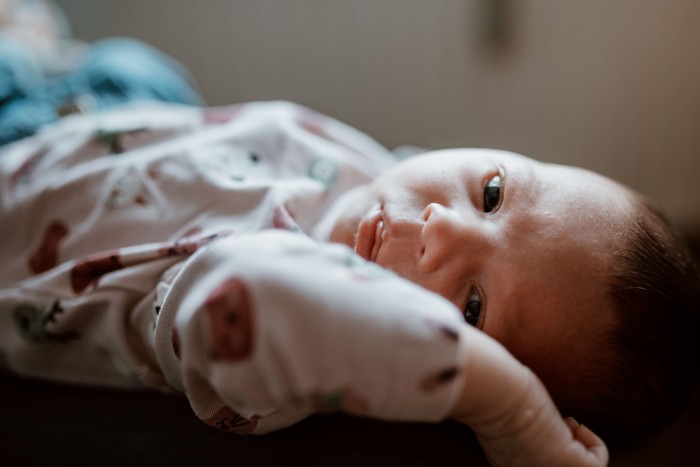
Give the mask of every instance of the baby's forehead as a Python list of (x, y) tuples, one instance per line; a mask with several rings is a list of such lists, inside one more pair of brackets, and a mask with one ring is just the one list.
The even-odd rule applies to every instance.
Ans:
[(531, 169), (533, 173), (532, 183), (537, 184), (541, 198), (539, 201), (542, 208), (557, 212), (565, 218), (570, 217), (576, 222), (591, 227), (601, 222), (607, 225), (611, 222), (618, 224), (631, 215), (636, 195), (633, 191), (621, 184), (609, 178), (595, 172), (577, 167), (545, 163), (533, 164)]

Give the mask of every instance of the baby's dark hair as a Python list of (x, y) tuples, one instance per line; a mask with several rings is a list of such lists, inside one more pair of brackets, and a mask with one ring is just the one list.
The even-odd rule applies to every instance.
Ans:
[(580, 421), (588, 425), (613, 447), (626, 445), (651, 433), (673, 417), (692, 390), (698, 371), (698, 315), (700, 304), (700, 279), (698, 268), (686, 243), (657, 210), (643, 200), (637, 198), (635, 214), (621, 240), (622, 247), (616, 252), (615, 267), (609, 277), (607, 292), (612, 303), (617, 325), (599, 344), (605, 359), (596, 365), (601, 371), (591, 371), (587, 384), (581, 386), (589, 394), (577, 394), (566, 409)]

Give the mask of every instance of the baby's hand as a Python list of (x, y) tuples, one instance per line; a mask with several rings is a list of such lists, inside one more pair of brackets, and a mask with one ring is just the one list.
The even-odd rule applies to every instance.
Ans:
[(491, 424), (474, 428), (480, 443), (492, 465), (501, 466), (513, 465), (532, 466), (605, 466), (608, 462), (608, 451), (603, 441), (588, 428), (579, 424), (572, 418), (562, 419), (541, 383), (532, 375), (532, 382), (518, 407), (512, 407), (512, 412), (503, 416), (501, 421), (493, 420)]
[(560, 415), (545, 388), (533, 372), (521, 364), (497, 342), (479, 331), (472, 328), (466, 331), (467, 357), (464, 365), (465, 383), (461, 398), (453, 411), (453, 417), (469, 425), (474, 431), (490, 462), (497, 466), (517, 465), (522, 466), (605, 466), (608, 461), (608, 451), (603, 441), (590, 430), (570, 418), (565, 421)]

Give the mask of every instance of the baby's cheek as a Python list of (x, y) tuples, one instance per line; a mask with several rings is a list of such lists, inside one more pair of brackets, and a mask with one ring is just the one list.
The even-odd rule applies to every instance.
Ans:
[(355, 237), (359, 224), (360, 220), (355, 218), (348, 213), (344, 213), (335, 223), (328, 240), (333, 243), (337, 243), (345, 245), (354, 249), (355, 243)]

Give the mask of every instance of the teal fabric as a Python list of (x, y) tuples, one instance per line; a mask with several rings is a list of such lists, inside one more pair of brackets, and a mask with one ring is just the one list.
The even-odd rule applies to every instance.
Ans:
[(21, 50), (0, 42), (0, 146), (33, 134), (43, 125), (57, 120), (66, 109), (84, 107), (89, 111), (96, 111), (122, 103), (139, 100), (154, 100), (195, 105), (201, 105), (202, 101), (192, 83), (189, 73), (181, 64), (154, 48), (136, 40), (124, 38), (113, 38), (98, 42), (91, 46), (81, 66), (66, 74), (46, 79), (40, 76), (28, 57), (24, 56)]

